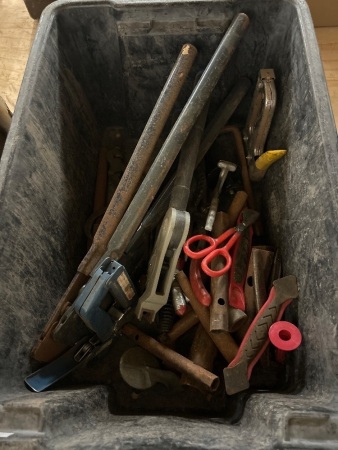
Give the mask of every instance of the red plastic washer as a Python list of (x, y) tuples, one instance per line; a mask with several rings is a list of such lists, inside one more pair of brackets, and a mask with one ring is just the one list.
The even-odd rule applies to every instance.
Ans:
[(271, 326), (269, 330), (269, 337), (272, 344), (277, 348), (284, 351), (290, 351), (294, 350), (300, 346), (302, 340), (302, 336), (300, 330), (296, 326), (289, 322), (285, 321), (278, 321)]

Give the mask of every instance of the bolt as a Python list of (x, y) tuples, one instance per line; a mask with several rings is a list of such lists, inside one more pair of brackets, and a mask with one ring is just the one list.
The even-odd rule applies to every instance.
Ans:
[(205, 228), (208, 232), (212, 230), (218, 208), (219, 198), (222, 189), (227, 176), (229, 172), (234, 172), (238, 166), (236, 164), (226, 161), (221, 160), (218, 162), (218, 166), (221, 170), (215, 190), (212, 198), (211, 203), (206, 221)]

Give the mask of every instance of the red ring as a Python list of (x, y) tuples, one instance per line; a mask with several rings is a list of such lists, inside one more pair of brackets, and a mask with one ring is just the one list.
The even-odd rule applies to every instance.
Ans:
[(269, 329), (269, 337), (272, 344), (277, 348), (284, 351), (290, 351), (294, 350), (300, 346), (302, 340), (302, 336), (300, 330), (296, 326), (289, 322), (285, 321), (278, 321), (273, 324)]

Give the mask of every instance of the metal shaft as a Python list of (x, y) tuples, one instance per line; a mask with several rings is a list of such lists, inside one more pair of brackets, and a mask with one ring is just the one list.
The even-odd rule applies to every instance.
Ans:
[(184, 44), (174, 66), (164, 86), (129, 162), (98, 229), (94, 237), (92, 245), (80, 265), (77, 272), (48, 322), (39, 340), (32, 350), (32, 357), (41, 361), (48, 361), (54, 358), (64, 351), (64, 346), (55, 343), (51, 335), (52, 329), (60, 319), (66, 305), (74, 301), (80, 288), (85, 284), (90, 274), (102, 257), (106, 249), (108, 242), (127, 208), (140, 182), (141, 178), (155, 147), (157, 141), (162, 131), (195, 59), (197, 51), (193, 45)]
[(190, 44), (184, 44), (174, 66), (166, 82), (151, 114), (135, 149), (109, 205), (106, 212), (94, 237), (93, 244), (78, 268), (79, 272), (89, 275), (105, 251), (110, 238), (116, 229), (132, 198), (140, 182), (145, 169), (154, 150), (155, 146), (190, 70), (197, 54), (196, 48)]
[(198, 152), (203, 134), (208, 112), (209, 104), (207, 104), (198, 118), (192, 130), (184, 144), (181, 151), (173, 188), (171, 194), (169, 206), (181, 211), (186, 210), (190, 194), (190, 187), (198, 155)]
[[(204, 329), (201, 324), (197, 327), (190, 351), (189, 359), (195, 364), (204, 368), (209, 371), (213, 371), (213, 363), (217, 353), (217, 349), (214, 343), (208, 334)], [(183, 374), (181, 378), (181, 384), (193, 387), (198, 387), (198, 386), (194, 379), (185, 374)]]
[(189, 134), (197, 118), (201, 113), (226, 66), (249, 25), (249, 19), (246, 14), (240, 13), (233, 21), (219, 45), (182, 111), (165, 142), (134, 197), (117, 228), (108, 246), (106, 256), (110, 255), (114, 259), (119, 259), (130, 240), (137, 229), (175, 159)]
[(191, 288), (190, 282), (186, 276), (182, 270), (175, 276), (180, 284), (182, 289), (185, 294), (189, 299), (191, 305), (199, 319), (202, 325), (209, 335), (227, 362), (231, 362), (236, 355), (238, 350), (237, 344), (235, 342), (230, 333), (211, 333), (209, 329), (210, 325), (210, 316), (209, 309), (201, 305), (196, 298)]
[[(210, 331), (215, 332), (223, 331), (228, 332), (230, 328), (229, 319), (229, 307), (228, 290), (229, 286), (228, 277), (228, 272), (218, 277), (212, 277), (210, 281), (210, 288), (212, 300), (210, 308)], [(228, 229), (228, 217), (222, 212), (217, 213), (213, 231), (213, 237), (217, 238), (225, 231)], [(218, 256), (212, 263), (212, 270), (220, 270), (224, 265), (224, 261), (222, 257)]]
[[(247, 83), (247, 79), (240, 79), (227, 96), (211, 123), (216, 124), (212, 127), (209, 125), (205, 133), (199, 151), (196, 166), (200, 163), (209, 149), (216, 139), (226, 123), (227, 123), (244, 97), (250, 84)], [(134, 243), (141, 239), (144, 232), (150, 228), (154, 228), (161, 219), (168, 207), (170, 195), (172, 191), (175, 179), (175, 175), (168, 182), (150, 208), (145, 218), (130, 242), (127, 249), (130, 249)], [(222, 120), (217, 121), (218, 116), (220, 116)], [(244, 153), (244, 161), (246, 165), (245, 155)]]

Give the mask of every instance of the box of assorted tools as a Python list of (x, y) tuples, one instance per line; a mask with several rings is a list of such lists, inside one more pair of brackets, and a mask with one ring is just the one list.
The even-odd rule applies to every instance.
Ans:
[(337, 302), (335, 285), (337, 262), (337, 175), (337, 137), (312, 24), (306, 4), (300, 0), (161, 2), (96, 1), (58, 1), (45, 11), (35, 38), (0, 167), (1, 237), (1, 439), (10, 448), (334, 448), (338, 441), (337, 372)]

